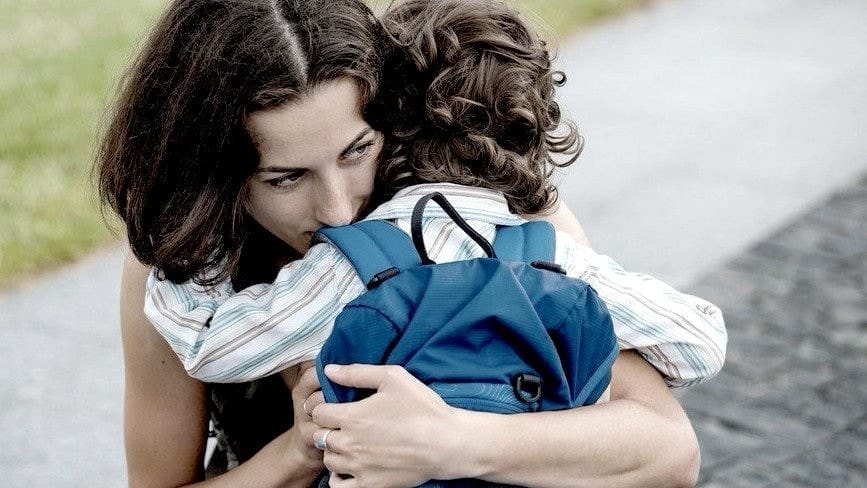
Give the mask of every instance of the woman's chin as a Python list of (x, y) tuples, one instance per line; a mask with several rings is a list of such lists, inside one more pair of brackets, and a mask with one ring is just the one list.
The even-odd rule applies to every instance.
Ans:
[(289, 246), (293, 248), (297, 252), (302, 255), (303, 255), (308, 251), (311, 246), (311, 242), (315, 233), (313, 232), (305, 232), (299, 237), (297, 237), (291, 241), (286, 241)]

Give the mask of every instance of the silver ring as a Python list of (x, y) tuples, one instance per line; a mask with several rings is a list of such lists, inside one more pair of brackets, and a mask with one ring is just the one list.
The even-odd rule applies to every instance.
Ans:
[(323, 436), (319, 439), (314, 439), (314, 446), (318, 449), (324, 451), (328, 450), (327, 438), (332, 431), (333, 433), (333, 429), (328, 429)]
[(306, 401), (310, 400), (309, 399), (309, 396), (302, 404), (302, 409), (307, 416), (311, 418), (312, 418), (312, 412), (307, 409), (306, 405)]

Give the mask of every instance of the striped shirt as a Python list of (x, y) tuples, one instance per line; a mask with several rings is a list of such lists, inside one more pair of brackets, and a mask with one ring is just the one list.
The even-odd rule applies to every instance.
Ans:
[[(189, 375), (207, 382), (243, 382), (267, 376), (298, 363), (315, 358), (330, 333), (338, 314), (346, 304), (367, 290), (344, 255), (334, 246), (323, 242), (312, 247), (304, 257), (281, 268), (273, 284), (257, 284), (236, 293), (228, 281), (207, 289), (190, 281), (179, 284), (157, 278), (156, 270), (150, 271), (145, 300), (145, 314), (178, 355)], [(575, 241), (570, 235), (557, 231), (555, 261), (565, 269), (568, 275), (588, 282), (607, 305), (621, 349), (635, 349), (661, 373), (670, 387), (690, 386), (709, 379), (720, 370), (724, 361), (727, 336), (722, 314), (714, 304), (683, 293), (648, 275), (625, 272), (616, 262)], [(413, 206), (420, 197), (435, 190), (444, 194), (466, 221), (486, 239), (493, 240), (497, 225), (519, 225), (526, 220), (509, 212), (505, 197), (500, 192), (450, 184), (428, 184), (409, 187), (375, 210), (366, 219), (389, 220), (408, 233)], [(438, 263), (483, 257), (483, 250), (452, 222), (437, 205), (427, 208), (422, 228), (430, 257)]]

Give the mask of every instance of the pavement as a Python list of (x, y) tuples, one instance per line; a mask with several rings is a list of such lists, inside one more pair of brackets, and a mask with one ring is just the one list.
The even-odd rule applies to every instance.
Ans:
[[(867, 428), (865, 424), (867, 339), (867, 136), (867, 49), (867, 3), (860, 0), (779, 0), (753, 1), (671, 0), (659, 2), (585, 32), (561, 45), (559, 62), (570, 78), (560, 94), (565, 112), (577, 121), (588, 142), (581, 159), (561, 177), (561, 194), (583, 223), (595, 248), (614, 257), (630, 270), (647, 272), (719, 304), (726, 315), (730, 338), (727, 366), (714, 381), (679, 394), (696, 428), (703, 451), (702, 487), (867, 486)], [(125, 486), (122, 440), (122, 372), (117, 303), (123, 247), (119, 245), (0, 294), (0, 435), (0, 486)]]
[(697, 431), (703, 454), (702, 486), (710, 488), (769, 487), (867, 487), (867, 171), (859, 181), (843, 189), (688, 287), (689, 291), (717, 303), (725, 313), (729, 337), (727, 362), (722, 372), (711, 381), (683, 393), (681, 400)]
[(116, 246), (107, 252), (100, 252), (55, 273), (38, 279), (20, 288), (0, 294), (0, 386), (0, 406), (0, 435), (4, 448), (0, 449), (0, 487), (116, 487), (125, 486), (122, 422), (123, 363), (120, 343), (118, 308), (122, 247)]

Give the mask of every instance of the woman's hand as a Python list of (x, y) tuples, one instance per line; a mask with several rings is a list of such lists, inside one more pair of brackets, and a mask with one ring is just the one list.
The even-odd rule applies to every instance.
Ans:
[(450, 465), (444, 455), (460, 451), (446, 444), (450, 442), (451, 419), (454, 412), (438, 395), (411, 375), (403, 367), (355, 364), (342, 366), (326, 365), (325, 372), (332, 381), (342, 385), (377, 390), (374, 394), (361, 401), (344, 404), (318, 404), (313, 411), (313, 421), (322, 428), (314, 434), (318, 440), (328, 433), (324, 464), (332, 473), (330, 487), (388, 487), (415, 486), (433, 478), (444, 478), (442, 470)]

